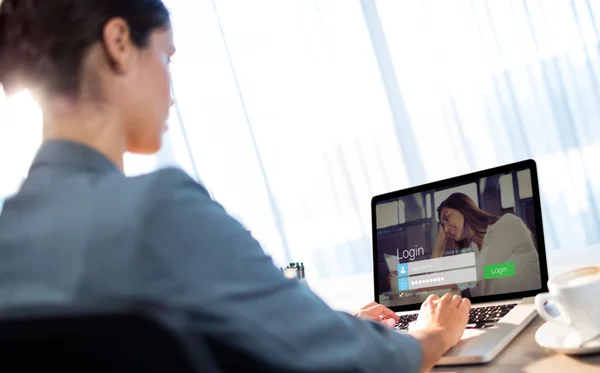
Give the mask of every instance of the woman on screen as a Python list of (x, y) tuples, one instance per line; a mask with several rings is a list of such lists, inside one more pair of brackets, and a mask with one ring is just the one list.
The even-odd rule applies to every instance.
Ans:
[[(449, 243), (456, 252), (474, 251), (476, 257), (477, 279), (477, 286), (470, 289), (470, 295), (475, 296), (481, 296), (538, 289), (541, 285), (539, 261), (538, 253), (531, 232), (522, 219), (513, 214), (507, 213), (500, 217), (481, 210), (470, 197), (462, 193), (454, 193), (441, 203), (437, 210), (441, 227), (438, 241), (432, 257), (440, 257)], [(485, 266), (507, 264), (504, 277), (484, 280)], [(514, 274), (511, 269), (514, 262)]]

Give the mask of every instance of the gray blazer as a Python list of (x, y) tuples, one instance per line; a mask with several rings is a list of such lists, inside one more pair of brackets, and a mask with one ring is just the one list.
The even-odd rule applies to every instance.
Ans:
[(242, 350), (249, 356), (278, 369), (305, 372), (419, 372), (422, 359), (421, 346), (412, 337), (331, 309), (306, 287), (284, 277), (249, 232), (208, 195), (207, 191), (181, 170), (170, 168), (139, 177), (127, 178), (104, 156), (88, 147), (67, 141), (52, 140), (43, 143), (19, 192), (5, 201), (0, 217), (0, 305), (20, 305), (31, 302), (68, 302), (73, 300), (94, 301), (116, 297), (157, 300), (189, 312), (189, 327), (205, 335)]

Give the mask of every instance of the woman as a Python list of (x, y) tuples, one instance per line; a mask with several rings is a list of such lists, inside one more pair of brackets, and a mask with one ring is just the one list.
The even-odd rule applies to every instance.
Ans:
[[(178, 169), (168, 169), (131, 179), (122, 175), (124, 151), (149, 155), (159, 150), (171, 101), (169, 63), (174, 49), (169, 14), (161, 0), (2, 0), (0, 7), (0, 81), (6, 94), (28, 88), (43, 110), (43, 142), (19, 192), (5, 202), (0, 218), (0, 305), (34, 302), (64, 302), (120, 298), (140, 298), (160, 301), (189, 312), (188, 329), (247, 357), (240, 360), (229, 354), (225, 366), (248, 361), (260, 362), (260, 368), (246, 365), (237, 371), (382, 371), (386, 368), (414, 372), (431, 367), (444, 352), (459, 340), (467, 321), (469, 301), (458, 297), (432, 298), (425, 303), (416, 329), (407, 336), (332, 310), (305, 287), (284, 277), (248, 232), (209, 197), (206, 190)], [(369, 304), (355, 315), (393, 324), (399, 317), (381, 305)]]
[[(434, 257), (442, 256), (447, 251), (458, 253), (471, 251), (475, 253), (477, 273), (477, 286), (470, 289), (471, 296), (480, 296), (539, 289), (541, 284), (538, 253), (530, 230), (520, 218), (510, 213), (499, 217), (482, 210), (477, 205), (470, 197), (462, 193), (454, 193), (441, 203), (437, 210), (441, 228), (437, 245), (434, 251)], [(491, 264), (514, 263), (515, 272), (513, 276), (484, 280), (485, 267)]]

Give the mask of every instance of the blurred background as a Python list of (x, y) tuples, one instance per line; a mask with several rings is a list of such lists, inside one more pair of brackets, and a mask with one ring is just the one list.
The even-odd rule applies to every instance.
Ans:
[[(175, 164), (207, 186), (213, 196), (250, 230), (279, 266), (292, 261), (305, 262), (308, 277), (327, 277), (372, 271), (370, 199), (374, 195), (526, 158), (538, 160), (548, 250), (568, 250), (600, 242), (600, 173), (595, 165), (600, 157), (600, 38), (597, 20), (600, 15), (600, 2), (589, 0), (176, 0), (169, 0), (178, 52), (171, 67), (175, 102), (162, 152), (154, 157), (127, 156), (126, 172), (133, 176)], [(0, 96), (0, 199), (17, 191), (41, 138), (41, 114), (26, 91), (7, 99)]]

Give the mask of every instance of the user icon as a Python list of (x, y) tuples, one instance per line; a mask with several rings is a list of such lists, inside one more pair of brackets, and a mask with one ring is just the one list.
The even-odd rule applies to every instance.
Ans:
[(403, 263), (399, 264), (398, 265), (398, 276), (402, 277), (404, 276), (408, 276), (408, 265), (407, 263), (401, 264)]

